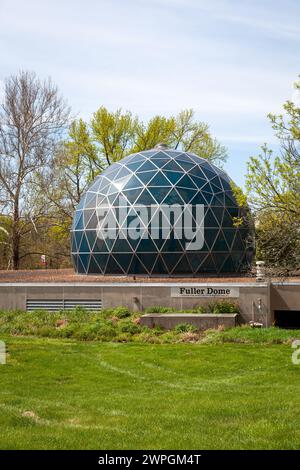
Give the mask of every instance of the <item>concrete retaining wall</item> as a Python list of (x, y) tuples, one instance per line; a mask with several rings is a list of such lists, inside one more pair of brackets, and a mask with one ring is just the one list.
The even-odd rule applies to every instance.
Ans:
[[(143, 311), (146, 307), (159, 306), (166, 306), (176, 308), (181, 310), (194, 308), (200, 305), (206, 306), (213, 301), (227, 298), (222, 296), (216, 297), (176, 297), (172, 296), (172, 288), (177, 288), (188, 284), (139, 282), (131, 283), (90, 283), (4, 283), (0, 284), (0, 309), (19, 309), (26, 310), (26, 300), (50, 300), (54, 299), (61, 300), (88, 299), (101, 300), (103, 308), (109, 308), (123, 305), (134, 311)], [(252, 320), (259, 321), (266, 325), (270, 324), (270, 313), (269, 290), (267, 283), (258, 284), (253, 282), (227, 284), (223, 283), (213, 283), (213, 287), (224, 288), (232, 288), (238, 293), (236, 298), (228, 298), (239, 305), (241, 316), (241, 322), (248, 322)], [(191, 281), (188, 285), (198, 288), (208, 287), (212, 285), (197, 283)]]
[(200, 330), (204, 330), (212, 328), (216, 328), (220, 326), (224, 326), (226, 328), (234, 327), (238, 325), (238, 314), (186, 314), (183, 313), (179, 314), (147, 314), (142, 316), (140, 320), (142, 325), (147, 326), (151, 328), (158, 326), (165, 329), (170, 329), (174, 328), (178, 324), (186, 323), (190, 324), (194, 326)]

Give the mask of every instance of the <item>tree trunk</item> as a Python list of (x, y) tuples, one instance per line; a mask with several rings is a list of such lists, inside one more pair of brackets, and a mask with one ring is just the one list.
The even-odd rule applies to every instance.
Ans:
[(20, 238), (18, 233), (14, 233), (13, 236), (12, 242), (13, 260), (13, 268), (14, 270), (18, 270), (19, 269), (20, 259), (20, 251), (19, 247), (20, 243)]
[(19, 207), (18, 194), (16, 194), (16, 199), (14, 205), (13, 219), (12, 234), (12, 255), (13, 267), (14, 271), (19, 269), (20, 261), (20, 242), (19, 221)]

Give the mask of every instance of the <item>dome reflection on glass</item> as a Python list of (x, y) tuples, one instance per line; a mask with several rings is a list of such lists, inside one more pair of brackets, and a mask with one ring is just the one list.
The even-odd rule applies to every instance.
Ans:
[[(231, 189), (230, 179), (226, 173), (204, 159), (190, 153), (168, 149), (162, 146), (155, 149), (133, 154), (110, 166), (96, 179), (83, 196), (75, 212), (72, 229), (72, 260), (77, 273), (97, 274), (194, 275), (204, 273), (238, 273), (249, 269), (253, 252), (252, 243), (252, 232), (246, 223), (237, 226), (234, 219), (245, 216), (245, 210), (240, 208)], [(182, 208), (182, 222), (186, 224), (185, 220), (192, 221), (194, 233), (202, 227), (204, 236), (200, 248), (189, 247), (190, 238), (185, 236), (185, 229), (181, 238), (175, 235), (175, 215), (171, 215), (168, 226), (163, 211), (165, 207)], [(199, 226), (194, 209), (199, 206), (203, 208), (204, 218)], [(142, 218), (140, 208), (146, 208), (148, 219)], [(154, 237), (152, 229), (154, 224), (156, 231)], [(157, 216), (154, 223), (155, 210)], [(104, 210), (107, 216), (103, 218)]]

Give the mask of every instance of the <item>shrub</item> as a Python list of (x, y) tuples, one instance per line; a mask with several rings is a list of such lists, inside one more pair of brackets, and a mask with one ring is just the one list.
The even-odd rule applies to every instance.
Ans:
[(114, 327), (111, 322), (107, 321), (99, 322), (90, 324), (86, 324), (76, 331), (75, 331), (74, 335), (77, 339), (84, 340), (92, 340), (99, 339), (97, 340), (107, 341), (111, 340), (115, 335), (116, 337), (116, 332)]
[(131, 312), (127, 309), (129, 308), (123, 307), (118, 307), (114, 309), (113, 310), (113, 316), (114, 316), (120, 319), (126, 318), (130, 316), (131, 314)]
[(144, 310), (145, 313), (168, 313), (177, 311), (179, 311), (171, 307), (155, 306), (151, 307), (149, 307)]
[(139, 325), (135, 323), (133, 323), (131, 319), (127, 320), (124, 320), (118, 323), (117, 328), (120, 333), (125, 333), (136, 334), (142, 331), (142, 327)]
[(181, 323), (177, 325), (176, 326), (174, 329), (175, 332), (179, 333), (196, 332), (198, 331), (196, 327), (188, 323)]
[(207, 313), (208, 311), (208, 307), (202, 306), (201, 305), (196, 307), (196, 312), (194, 313)]
[(222, 314), (223, 313), (239, 313), (239, 307), (236, 303), (225, 300), (220, 300), (222, 301), (217, 301), (213, 303), (209, 304), (208, 308), (212, 314), (213, 313), (218, 314), (218, 313)]

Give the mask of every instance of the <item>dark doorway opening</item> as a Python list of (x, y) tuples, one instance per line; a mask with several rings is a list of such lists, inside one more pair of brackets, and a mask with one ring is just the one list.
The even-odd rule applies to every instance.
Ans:
[(280, 310), (276, 310), (274, 313), (275, 326), (282, 328), (293, 329), (300, 329), (300, 311)]

